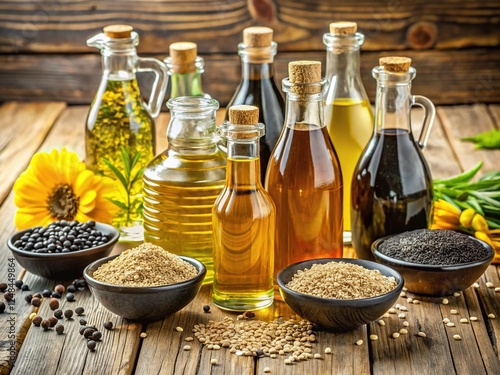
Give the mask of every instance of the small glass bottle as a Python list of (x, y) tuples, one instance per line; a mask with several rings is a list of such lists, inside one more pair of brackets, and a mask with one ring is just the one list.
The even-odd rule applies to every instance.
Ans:
[[(240, 83), (227, 108), (239, 104), (253, 105), (259, 108), (259, 122), (265, 124), (265, 134), (260, 140), (260, 150), (261, 180), (264, 181), (269, 158), (281, 132), (284, 120), (284, 101), (281, 93), (276, 84), (274, 77), (274, 57), (277, 52), (277, 43), (273, 42), (273, 30), (267, 27), (249, 27), (243, 30), (243, 42), (238, 45), (238, 53), (241, 58), (242, 75)], [(224, 119), (228, 120), (229, 113), (227, 111)]]
[(168, 148), (152, 160), (147, 166), (143, 174), (144, 188), (144, 240), (160, 246), (166, 250), (179, 255), (194, 257), (203, 262), (207, 269), (205, 283), (212, 282), (213, 275), (212, 207), (225, 182), (226, 156), (217, 147), (216, 111), (220, 105), (216, 100), (200, 97), (180, 97), (169, 99), (167, 105), (171, 114), (170, 122), (167, 130)]
[(350, 221), (351, 182), (357, 161), (373, 133), (373, 116), (372, 109), (361, 79), (360, 70), (360, 48), (364, 41), (364, 35), (357, 32), (357, 24), (353, 22), (337, 22), (330, 24), (330, 33), (324, 34), (323, 39), (327, 51), (326, 62), (326, 78), (329, 84), (325, 97), (325, 122), (340, 162), (343, 176), (343, 187), (344, 243), (351, 243)]
[(197, 55), (197, 44), (190, 42), (176, 42), (169, 45), (169, 54), (171, 55), (163, 60), (166, 65), (170, 76), (170, 98), (185, 96), (198, 96), (211, 97), (204, 93), (202, 89), (202, 75), (204, 72), (204, 59)]
[[(112, 224), (120, 230), (120, 241), (138, 241), (143, 239), (142, 226), (142, 169), (155, 155), (155, 124), (153, 119), (159, 114), (168, 78), (165, 66), (158, 60), (151, 58), (141, 58), (137, 56), (136, 47), (139, 43), (138, 34), (132, 31), (132, 27), (127, 25), (112, 25), (104, 28), (104, 32), (93, 37), (87, 41), (87, 45), (101, 49), (103, 72), (100, 84), (87, 116), (85, 129), (86, 165), (96, 173), (105, 175), (117, 180), (117, 196), (113, 199), (120, 209)], [(151, 92), (149, 103), (145, 104), (142, 99), (136, 78), (136, 71), (151, 71), (157, 74)]]
[[(386, 57), (380, 59), (380, 66), (374, 68), (372, 74), (377, 80), (377, 86), (374, 134), (359, 160), (352, 182), (352, 209), (351, 213), (353, 246), (359, 258), (373, 260), (371, 246), (374, 241), (385, 236), (427, 227), (429, 222), (432, 198), (432, 179), (429, 169), (421, 151), (425, 146), (435, 115), (435, 110), (431, 101), (425, 97), (411, 95), (411, 82), (416, 74), (415, 68), (411, 67), (411, 59), (403, 57)], [(424, 124), (417, 144), (411, 130), (410, 110), (412, 105), (419, 105), (425, 109)]]
[(269, 195), (263, 188), (260, 177), (259, 139), (264, 133), (264, 124), (258, 123), (259, 113), (258, 107), (241, 105), (229, 108), (229, 121), (224, 122), (219, 129), (220, 135), (227, 140), (227, 150), (228, 154), (226, 183), (213, 208), (214, 250), (215, 268), (213, 290), (213, 301), (219, 308), (235, 311), (250, 311), (267, 307), (272, 304), (274, 296), (273, 277), (274, 235), (276, 222), (275, 207)]
[(289, 63), (289, 78), (283, 79), (283, 89), (286, 93), (286, 118), (282, 133), (271, 157), (267, 172), (265, 185), (276, 206), (277, 218), (275, 253), (275, 275), (287, 265), (304, 260), (328, 257), (342, 257), (343, 251), (342, 224), (342, 176), (339, 162), (323, 120), (323, 91), (327, 80), (321, 79), (321, 63), (314, 61), (297, 61)]

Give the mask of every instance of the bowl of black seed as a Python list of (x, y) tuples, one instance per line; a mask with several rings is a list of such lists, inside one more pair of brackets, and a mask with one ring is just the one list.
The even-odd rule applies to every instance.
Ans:
[(62, 220), (54, 222), (45, 227), (36, 227), (17, 232), (10, 237), (7, 243), (14, 256), (20, 265), (31, 273), (53, 280), (67, 279), (81, 276), (84, 269), (87, 265), (98, 259), (108, 256), (119, 239), (119, 231), (110, 225), (92, 221), (83, 222)]
[(286, 267), (278, 273), (277, 280), (282, 298), (296, 314), (322, 328), (330, 331), (339, 332), (352, 330), (379, 318), (393, 306), (400, 294), (404, 282), (402, 277), (399, 273), (388, 267), (371, 261), (355, 259), (324, 258), (299, 262)]
[(406, 289), (412, 293), (438, 297), (452, 294), (468, 288), (481, 276), (490, 264), (494, 257), (494, 250), (490, 245), (471, 236), (452, 230), (436, 230), (420, 229), (382, 238), (374, 242), (372, 246), (372, 252), (377, 262), (384, 264), (396, 270), (404, 276)]

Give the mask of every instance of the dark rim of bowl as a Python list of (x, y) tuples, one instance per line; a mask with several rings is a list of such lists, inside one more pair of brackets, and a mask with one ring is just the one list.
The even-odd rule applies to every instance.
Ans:
[(395, 235), (389, 235), (381, 238), (373, 242), (371, 249), (374, 256), (377, 257), (386, 262), (393, 263), (394, 265), (409, 268), (416, 268), (420, 270), (436, 271), (445, 270), (457, 270), (470, 268), (471, 266), (475, 266), (491, 262), (495, 255), (495, 251), (488, 243), (469, 235), (466, 236), (478, 242), (486, 248), (489, 252), (489, 254), (483, 258), (475, 261), (465, 263), (442, 265), (436, 265), (415, 263), (396, 258), (391, 257), (379, 251), (378, 248), (384, 241), (394, 236)]
[(90, 286), (101, 291), (107, 291), (127, 293), (135, 294), (148, 292), (151, 293), (169, 290), (170, 289), (174, 289), (191, 284), (196, 283), (200, 278), (203, 279), (206, 274), (206, 268), (203, 263), (194, 258), (183, 256), (178, 257), (193, 265), (198, 272), (197, 275), (187, 280), (179, 282), (174, 284), (153, 286), (139, 286), (137, 287), (120, 285), (107, 283), (97, 280), (93, 276), (93, 272), (96, 270), (92, 270), (92, 276), (90, 272), (92, 268), (96, 269), (101, 265), (119, 256), (120, 254), (115, 255), (99, 259), (93, 262), (86, 267), (83, 272), (83, 275), (87, 282)]
[(78, 256), (79, 255), (87, 255), (90, 253), (97, 252), (102, 249), (115, 244), (118, 240), (120, 235), (118, 230), (112, 226), (104, 223), (96, 222), (96, 228), (101, 227), (101, 229), (97, 229), (105, 234), (113, 233), (113, 237), (106, 243), (98, 246), (66, 253), (35, 253), (31, 251), (27, 250), (23, 250), (18, 248), (14, 245), (14, 238), (21, 237), (23, 234), (32, 229), (32, 228), (27, 229), (17, 232), (10, 236), (7, 242), (9, 249), (13, 252), (21, 255), (25, 257), (38, 258), (49, 258), (56, 257), (60, 259)]
[[(368, 305), (371, 305), (386, 297), (396, 292), (399, 295), (404, 285), (404, 279), (400, 273), (386, 265), (371, 261), (352, 258), (320, 258), (318, 259), (313, 259), (299, 262), (289, 265), (279, 272), (277, 276), (277, 281), (280, 288), (284, 289), (287, 293), (297, 297), (309, 299), (309, 300), (324, 303), (333, 303), (331, 302), (347, 304), (351, 302), (359, 305), (360, 303)], [(397, 284), (395, 288), (389, 292), (372, 297), (365, 298), (347, 299), (324, 298), (306, 294), (292, 290), (293, 289), (288, 288), (282, 280), (282, 273), (288, 269), (307, 262), (311, 262), (311, 266), (315, 262), (319, 262), (323, 264), (331, 261), (340, 262), (345, 261), (343, 262), (359, 265), (370, 270), (375, 270), (379, 268), (368, 268), (364, 265), (375, 265), (388, 273), (394, 273), (395, 275), (388, 275), (380, 270), (379, 270), (385, 277), (395, 277)]]

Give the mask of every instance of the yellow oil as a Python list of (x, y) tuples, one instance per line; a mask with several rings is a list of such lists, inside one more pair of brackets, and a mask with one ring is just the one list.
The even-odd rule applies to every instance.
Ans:
[(266, 178), (266, 187), (276, 206), (277, 218), (275, 262), (275, 276), (283, 268), (293, 263), (305, 260), (329, 257), (342, 257), (343, 248), (342, 225), (342, 177), (339, 164), (325, 127), (303, 124), (296, 124), (293, 129), (287, 126), (271, 158)]
[(219, 151), (213, 154), (189, 157), (169, 156), (164, 152), (156, 157), (146, 168), (143, 175), (144, 187), (144, 239), (157, 245), (174, 254), (193, 257), (201, 261), (207, 267), (207, 274), (204, 282), (208, 283), (213, 281), (213, 248), (212, 209), (215, 201), (225, 184), (225, 171), (226, 159)]
[(214, 234), (214, 245), (215, 273), (213, 289), (213, 299), (215, 304), (221, 308), (236, 311), (254, 310), (266, 307), (272, 304), (274, 292), (273, 283), (273, 268), (275, 232), (275, 207), (269, 195), (263, 188), (260, 182), (255, 183), (260, 177), (260, 168), (256, 159), (234, 159), (228, 158), (227, 170), (229, 182), (215, 203), (213, 212)]
[(343, 211), (344, 221), (343, 223), (344, 231), (351, 232), (351, 217), (350, 213), (351, 199), (351, 186), (352, 178), (356, 165), (361, 154), (373, 133), (373, 114), (369, 102), (348, 98), (342, 98), (334, 100), (333, 104), (325, 104), (325, 121), (327, 128), (340, 162), (343, 178)]

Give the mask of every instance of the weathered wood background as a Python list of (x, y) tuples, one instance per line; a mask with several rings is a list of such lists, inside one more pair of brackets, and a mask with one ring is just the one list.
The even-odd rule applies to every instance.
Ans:
[(198, 43), (200, 55), (206, 60), (206, 71), (203, 81), (204, 89), (225, 106), (239, 81), (240, 73), (240, 61), (236, 52), (242, 29), (254, 25), (266, 25), (275, 29), (275, 39), (279, 44), (279, 51), (276, 61), (277, 76), (279, 80), (287, 75), (287, 62), (298, 59), (313, 59), (325, 61), (325, 49), (321, 38), (331, 21), (348, 20), (357, 21), (366, 38), (362, 51), (362, 76), (369, 95), (373, 99), (376, 84), (370, 73), (381, 55), (402, 54), (412, 57), (418, 74), (413, 86), (413, 91), (427, 96), (437, 104), (472, 104), (484, 102), (500, 102), (500, 4), (497, 0), (445, 0), (437, 2), (430, 0), (361, 0), (356, 2), (324, 0), (148, 0), (89, 1), (85, 0), (0, 0), (0, 101), (13, 100), (61, 100), (73, 104), (87, 104), (92, 100), (100, 77), (100, 57), (98, 51), (87, 47), (86, 40), (110, 23), (130, 23), (140, 34), (139, 54), (163, 59), (167, 53), (169, 44), (176, 41), (189, 40)]

